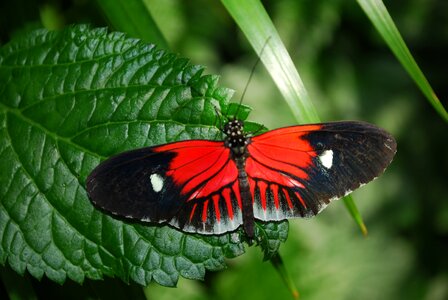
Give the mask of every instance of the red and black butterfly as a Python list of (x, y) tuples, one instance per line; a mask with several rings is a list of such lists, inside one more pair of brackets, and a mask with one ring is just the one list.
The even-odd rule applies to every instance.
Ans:
[(243, 121), (232, 119), (227, 122), (223, 130), (225, 141), (188, 140), (124, 152), (108, 159), (95, 168), (87, 180), (87, 193), (95, 205), (118, 216), (154, 223), (167, 223), (183, 231), (205, 234), (220, 234), (236, 230), (242, 224), (247, 237), (254, 238), (254, 220), (276, 221), (294, 217), (308, 217), (316, 215), (331, 201), (342, 197), (380, 175), (390, 163), (396, 151), (396, 143), (393, 137), (382, 129), (368, 123), (349, 121), (294, 126), (277, 129), (251, 137), (243, 131)]

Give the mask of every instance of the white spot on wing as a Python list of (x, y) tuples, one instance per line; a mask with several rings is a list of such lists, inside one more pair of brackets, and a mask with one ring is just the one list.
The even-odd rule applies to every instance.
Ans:
[(150, 175), (150, 179), (152, 187), (155, 192), (159, 192), (162, 190), (164, 183), (164, 178), (158, 174), (156, 173)]
[(319, 157), (319, 159), (322, 164), (325, 168), (329, 169), (332, 167), (333, 163), (333, 151), (331, 150), (325, 150)]

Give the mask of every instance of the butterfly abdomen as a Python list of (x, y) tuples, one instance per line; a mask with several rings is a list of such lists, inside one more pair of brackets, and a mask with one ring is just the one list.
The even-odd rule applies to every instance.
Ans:
[(238, 172), (238, 181), (240, 193), (242, 207), (243, 225), (244, 230), (248, 238), (253, 238), (255, 234), (254, 229), (255, 224), (254, 221), (253, 200), (253, 195), (251, 194), (250, 185), (249, 181), (248, 176), (245, 170), (245, 163), (246, 157), (242, 156), (235, 159), (235, 162), (237, 166)]

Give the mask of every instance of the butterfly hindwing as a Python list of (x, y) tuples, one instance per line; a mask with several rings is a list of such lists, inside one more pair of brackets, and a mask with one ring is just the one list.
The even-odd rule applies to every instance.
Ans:
[(390, 163), (396, 151), (395, 140), (385, 131), (368, 123), (358, 122), (334, 122), (319, 124), (288, 127), (270, 131), (264, 134), (254, 137), (248, 147), (249, 157), (246, 163), (246, 167), (254, 197), (254, 213), (256, 218), (262, 220), (280, 220), (291, 217), (309, 217), (317, 214), (331, 201), (342, 197), (355, 189), (379, 176)]

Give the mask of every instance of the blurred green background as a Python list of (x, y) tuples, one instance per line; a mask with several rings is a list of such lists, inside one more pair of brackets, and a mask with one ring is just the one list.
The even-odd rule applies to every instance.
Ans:
[[(322, 121), (349, 119), (363, 120), (379, 125), (392, 133), (398, 141), (398, 154), (385, 175), (354, 193), (354, 198), (369, 230), (368, 238), (363, 237), (341, 202), (336, 202), (313, 220), (290, 220), (289, 239), (280, 249), (284, 262), (300, 292), (302, 299), (448, 299), (448, 126), (430, 105), (389, 50), (364, 13), (355, 1), (270, 0), (263, 3), (301, 75)], [(256, 55), (233, 20), (220, 2), (203, 0), (146, 0), (147, 4), (171, 51), (190, 58), (193, 63), (207, 66), (207, 73), (221, 74), (221, 85), (237, 90), (233, 100), (238, 101), (255, 62)], [(291, 299), (290, 294), (271, 264), (262, 262), (261, 250), (252, 246), (242, 257), (228, 261), (229, 269), (216, 273), (209, 273), (203, 283), (181, 279), (176, 289), (152, 285), (144, 289), (147, 299)], [(444, 0), (404, 0), (384, 2), (417, 62), (446, 108), (448, 98), (448, 2)], [(3, 45), (18, 32), (37, 27), (60, 28), (71, 23), (89, 23), (97, 27), (110, 25), (96, 2), (84, 0), (56, 1), (20, 1), (0, 3), (0, 40)], [(254, 109), (249, 119), (273, 128), (297, 123), (263, 66), (258, 65), (243, 102)], [(112, 279), (101, 282), (88, 281), (81, 287), (69, 281), (62, 287), (45, 279), (41, 282), (30, 279), (39, 298), (57, 297), (74, 298), (131, 297), (130, 290), (138, 297), (141, 292), (138, 286), (128, 286)], [(1, 288), (0, 299), (7, 295)]]

